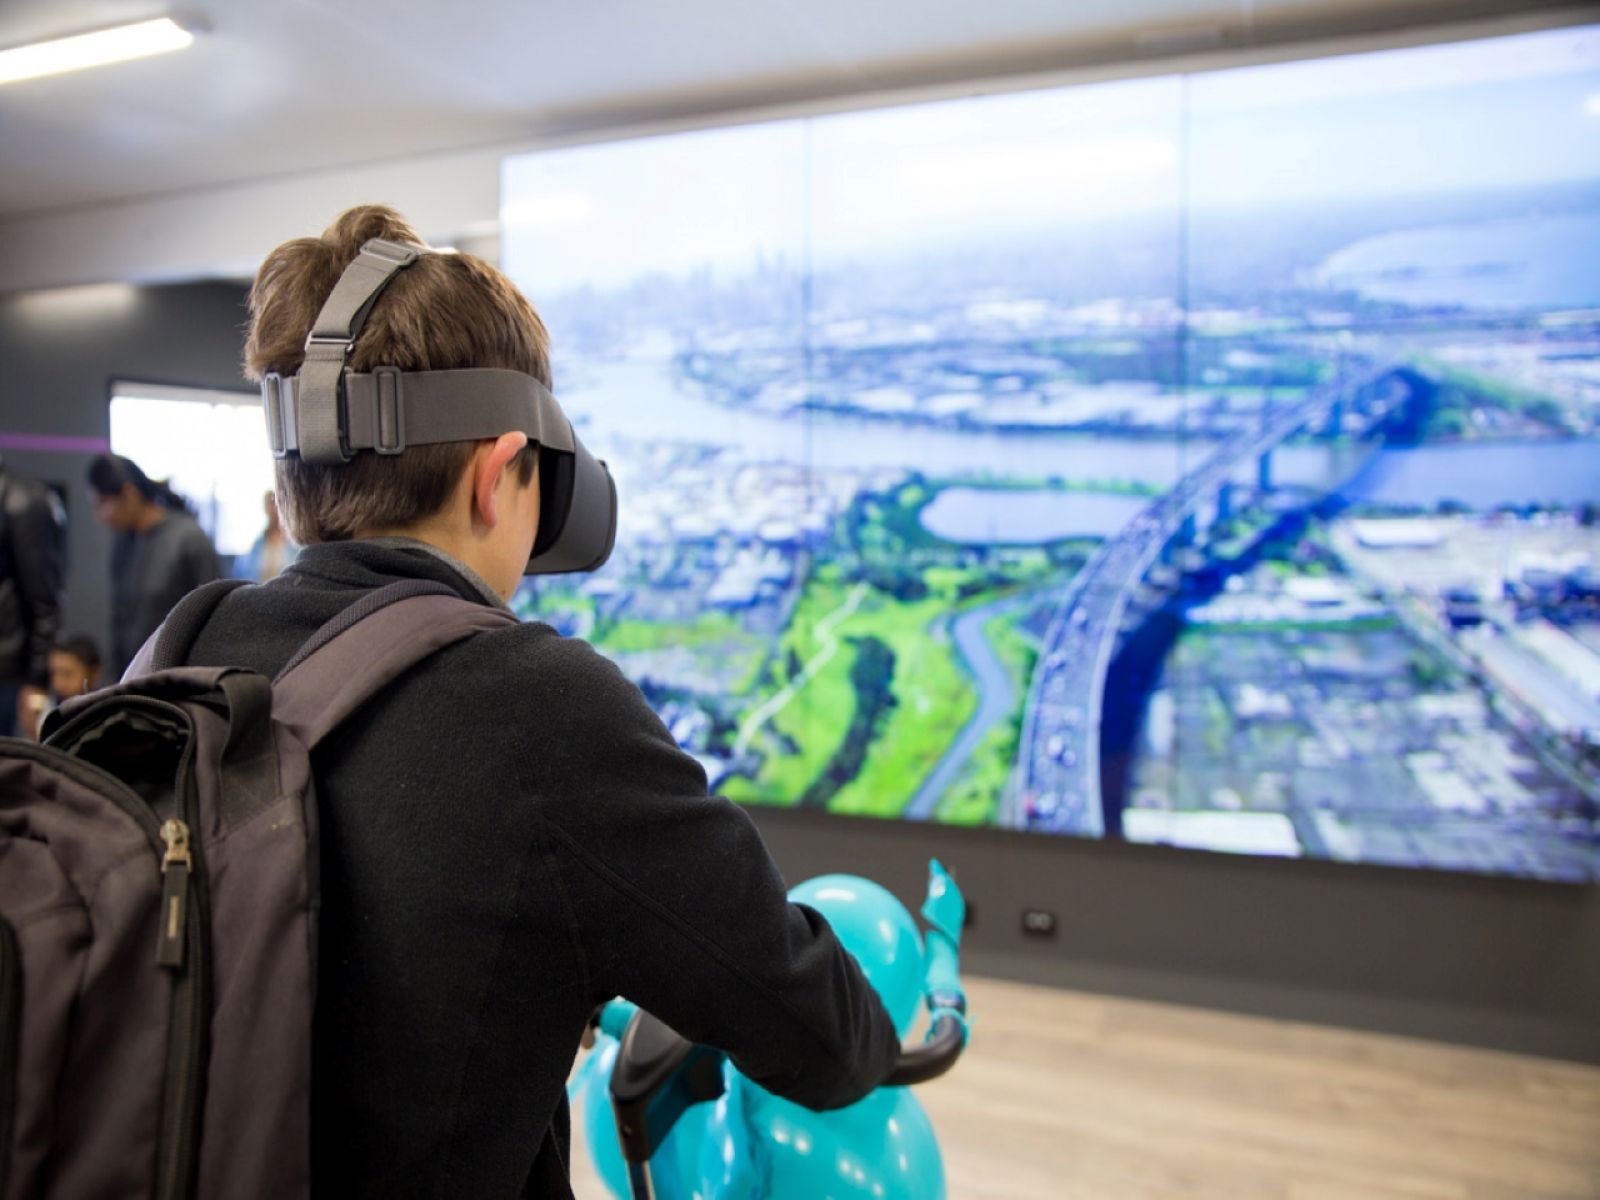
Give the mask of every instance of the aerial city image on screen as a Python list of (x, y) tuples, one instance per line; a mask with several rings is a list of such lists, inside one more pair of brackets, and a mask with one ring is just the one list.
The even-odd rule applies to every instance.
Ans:
[(622, 513), (615, 556), (601, 573), (531, 583), (514, 601), (520, 615), (587, 639), (634, 680), (719, 793), (741, 802), (1245, 853), (1600, 881), (1600, 27), (1280, 64), (1051, 88), (716, 129), (518, 156), (503, 170), (503, 261), (550, 327), (557, 396), (617, 477)]

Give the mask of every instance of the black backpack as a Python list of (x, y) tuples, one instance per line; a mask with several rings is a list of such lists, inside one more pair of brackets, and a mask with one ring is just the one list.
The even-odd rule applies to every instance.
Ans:
[(311, 1040), (316, 968), (317, 826), (309, 753), (340, 722), (424, 657), (473, 633), (516, 622), (510, 613), (465, 600), (440, 584), (406, 580), (366, 595), (317, 632), (274, 680), (242, 669), (180, 667), (218, 602), (240, 582), (229, 580), (202, 587), (178, 605), (117, 686), (71, 700), (52, 718), (44, 744), (0, 738), (0, 1197), (289, 1197), (309, 1195)]

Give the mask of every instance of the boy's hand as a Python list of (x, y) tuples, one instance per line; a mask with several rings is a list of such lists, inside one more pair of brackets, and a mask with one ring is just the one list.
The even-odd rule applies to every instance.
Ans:
[(16, 728), (18, 737), (31, 741), (39, 741), (39, 729), (41, 721), (49, 705), (48, 695), (43, 689), (33, 686), (24, 685), (19, 692), (16, 711)]

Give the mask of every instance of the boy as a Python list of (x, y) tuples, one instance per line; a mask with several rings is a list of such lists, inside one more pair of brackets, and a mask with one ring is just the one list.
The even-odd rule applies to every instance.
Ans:
[(93, 638), (82, 634), (74, 634), (56, 641), (49, 654), (49, 689), (54, 703), (58, 704), (68, 698), (95, 690), (101, 685), (102, 661), (98, 647)]
[(100, 652), (93, 638), (81, 633), (61, 638), (51, 648), (47, 656), (48, 672), (47, 690), (34, 689), (31, 696), (25, 698), (25, 710), (19, 713), (18, 736), (35, 741), (39, 740), (45, 717), (68, 698), (93, 691), (101, 685), (102, 663)]
[[(849, 1104), (880, 1084), (898, 1055), (896, 1032), (872, 988), (819, 914), (787, 903), (783, 882), (745, 814), (707, 793), (703, 770), (678, 748), (633, 686), (587, 645), (533, 623), (479, 634), (424, 661), (336, 730), (315, 754), (322, 898), (314, 1043), (313, 1174), (318, 1192), (343, 1196), (570, 1196), (565, 1079), (594, 1006), (622, 993), (692, 1039), (727, 1049), (744, 1072), (772, 1091), (817, 1108)], [(424, 445), (329, 464), (291, 451), (277, 461), (277, 496), (288, 536), (305, 548), (297, 562), (272, 582), (228, 595), (194, 645), (192, 665), (236, 665), (274, 675), (318, 627), (376, 588), (405, 578), (436, 581), (481, 604), (504, 605), (527, 567), (540, 525), (539, 452), (519, 430), (473, 441)], [(378, 294), (343, 363), (351, 372), (500, 368), (550, 382), (547, 334), (530, 305), (498, 271), (469, 256), (422, 253)], [(268, 256), (253, 285), (245, 365), (252, 376), (296, 376), (317, 314), (369, 238), (417, 245), (420, 239), (392, 209), (371, 206), (345, 212), (321, 238), (289, 242)]]

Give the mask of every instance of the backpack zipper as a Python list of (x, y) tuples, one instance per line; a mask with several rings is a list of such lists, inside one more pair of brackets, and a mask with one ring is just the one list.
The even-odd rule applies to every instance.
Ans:
[(192, 863), (189, 827), (183, 820), (169, 819), (162, 826), (160, 832), (166, 847), (161, 866), (163, 889), (156, 961), (161, 967), (182, 968), (187, 928), (188, 892)]
[(10, 1168), (10, 1152), (17, 1077), (19, 1070), (20, 1005), (21, 999), (20, 954), (13, 928), (4, 918), (0, 918), (0, 1195), (6, 1191)]
[(178, 814), (162, 824), (160, 833), (166, 848), (162, 858), (163, 892), (157, 962), (173, 972), (173, 1002), (169, 1035), (160, 1164), (156, 1191), (159, 1200), (182, 1200), (192, 1194), (203, 1099), (206, 1036), (209, 1018), (208, 973), (204, 877), (200, 846), (191, 828), (193, 744), (192, 737), (177, 768), (175, 785)]
[[(165, 1150), (157, 1192), (159, 1200), (181, 1200), (191, 1194), (195, 1164), (195, 1147), (200, 1125), (200, 1100), (206, 1024), (199, 953), (195, 953), (175, 984), (167, 1067), (168, 1088), (167, 1114), (163, 1123)], [(198, 952), (200, 945), (200, 917), (191, 904), (187, 916), (188, 933)]]

